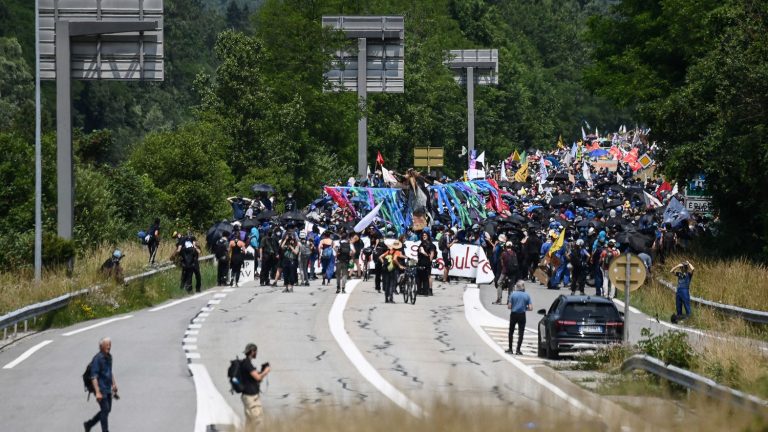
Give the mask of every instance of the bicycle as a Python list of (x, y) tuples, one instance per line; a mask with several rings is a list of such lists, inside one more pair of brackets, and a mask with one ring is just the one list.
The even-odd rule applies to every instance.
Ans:
[(409, 300), (411, 304), (415, 304), (417, 292), (416, 283), (416, 276), (417, 268), (415, 260), (408, 260), (407, 266), (404, 272), (401, 291), (404, 298), (404, 302), (408, 304)]

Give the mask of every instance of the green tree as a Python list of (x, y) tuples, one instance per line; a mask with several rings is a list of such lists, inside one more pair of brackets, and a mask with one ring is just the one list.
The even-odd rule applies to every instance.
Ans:
[(16, 129), (32, 130), (25, 119), (33, 112), (34, 106), (33, 98), (34, 85), (33, 76), (22, 54), (22, 47), (15, 38), (0, 37), (0, 85), (0, 131), (10, 131)]

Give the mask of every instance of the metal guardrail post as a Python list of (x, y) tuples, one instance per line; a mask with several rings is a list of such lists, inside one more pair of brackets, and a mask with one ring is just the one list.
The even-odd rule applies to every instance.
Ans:
[[(696, 297), (691, 296), (691, 301), (694, 303), (712, 308), (722, 313), (733, 316), (739, 317), (746, 321), (761, 324), (768, 324), (768, 312), (765, 311), (753, 310), (736, 306), (724, 304)], [(661, 278), (657, 278), (657, 282), (675, 292), (676, 287), (671, 283)]]

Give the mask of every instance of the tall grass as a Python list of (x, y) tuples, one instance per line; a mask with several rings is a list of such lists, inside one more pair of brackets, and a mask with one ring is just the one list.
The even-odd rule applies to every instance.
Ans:
[[(100, 267), (112, 254), (115, 248), (105, 246), (91, 251), (76, 259), (72, 276), (68, 277), (64, 269), (49, 270), (45, 271), (40, 284), (34, 284), (32, 271), (28, 269), (8, 269), (0, 272), (0, 315), (34, 303), (51, 299), (61, 295), (104, 282), (104, 278), (100, 272)], [(122, 263), (125, 275), (135, 274), (148, 268), (148, 253), (146, 247), (134, 240), (121, 243), (116, 246), (123, 252), (124, 256)], [(169, 239), (161, 242), (156, 258), (157, 262), (167, 261), (175, 249), (175, 243)]]
[(671, 267), (685, 260), (689, 260), (696, 267), (691, 288), (691, 295), (713, 301), (758, 310), (768, 311), (768, 266), (752, 262), (745, 258), (729, 259), (723, 259), (700, 256), (688, 256), (678, 255), (668, 258), (666, 268), (656, 270), (657, 275), (672, 283), (676, 282), (674, 275), (668, 272)]

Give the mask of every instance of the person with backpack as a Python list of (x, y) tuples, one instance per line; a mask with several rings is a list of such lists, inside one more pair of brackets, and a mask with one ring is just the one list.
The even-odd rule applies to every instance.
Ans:
[(219, 286), (225, 286), (229, 285), (228, 279), (229, 267), (229, 242), (227, 234), (225, 233), (218, 239), (214, 246), (214, 252), (217, 262), (217, 282)]
[(452, 267), (453, 262), (452, 261), (450, 250), (453, 245), (457, 243), (456, 234), (457, 230), (454, 226), (453, 228), (445, 230), (445, 234), (441, 238), (438, 245), (440, 250), (443, 261), (443, 283), (449, 283), (449, 271)]
[(149, 256), (149, 265), (154, 265), (156, 262), (156, 256), (160, 241), (160, 218), (155, 218), (154, 222), (147, 231), (145, 239), (148, 248)]
[(108, 423), (108, 417), (111, 411), (112, 403), (113, 398), (119, 400), (118, 390), (114, 373), (112, 368), (113, 360), (111, 353), (111, 338), (105, 337), (99, 341), (99, 351), (93, 358), (88, 367), (84, 376), (84, 381), (89, 374), (90, 384), (87, 389), (95, 394), (96, 400), (99, 405), (99, 412), (90, 419), (86, 421), (83, 425), (86, 432), (90, 431), (97, 423), (100, 423), (102, 432), (106, 432), (109, 430)]
[(253, 257), (254, 261), (254, 270), (258, 267), (257, 254), (254, 252), (259, 250), (260, 244), (260, 235), (258, 230), (256, 227), (252, 227), (248, 236), (246, 240), (247, 245), (253, 249), (254, 255)]
[(352, 261), (354, 265), (354, 277), (360, 279), (363, 275), (360, 258), (364, 248), (366, 247), (362, 239), (358, 233), (354, 233), (351, 238), (350, 242), (352, 246), (353, 253), (352, 254)]
[(607, 276), (611, 261), (619, 256), (620, 252), (616, 247), (616, 243), (614, 239), (610, 239), (608, 242), (607, 247), (602, 250), (600, 257), (600, 263), (603, 276), (603, 292), (606, 298), (616, 298), (616, 286), (615, 288)]
[(245, 257), (245, 243), (238, 238), (235, 238), (229, 241), (230, 266), (231, 274), (230, 286), (239, 286), (239, 281), (242, 267)]
[(325, 231), (322, 235), (322, 238), (319, 243), (319, 249), (321, 263), (322, 281), (321, 285), (325, 285), (327, 280), (329, 284), (334, 272), (334, 260), (333, 241), (331, 240), (329, 231)]
[(571, 295), (575, 295), (577, 288), (581, 295), (585, 294), (586, 277), (588, 272), (589, 254), (584, 247), (584, 239), (578, 239), (568, 254), (568, 260), (572, 267), (571, 290)]
[(429, 233), (426, 230), (421, 233), (421, 242), (418, 249), (416, 283), (418, 294), (432, 296), (433, 292), (430, 284), (432, 264), (436, 254), (436, 248), (433, 243)]
[(380, 293), (382, 289), (383, 269), (383, 265), (379, 258), (388, 250), (383, 240), (380, 235), (376, 235), (373, 239), (372, 252), (372, 258), (374, 262), (374, 282), (376, 291)]
[(336, 253), (336, 277), (337, 285), (336, 293), (346, 293), (345, 288), (349, 275), (349, 268), (350, 262), (355, 254), (355, 248), (349, 240), (348, 234), (346, 232), (342, 232), (340, 240), (338, 245), (335, 249)]
[(104, 262), (101, 267), (101, 271), (104, 276), (111, 279), (113, 278), (117, 283), (123, 283), (123, 272), (121, 264), (120, 265), (121, 260), (124, 256), (120, 250), (116, 249), (113, 253), (111, 257)]
[(246, 358), (242, 360), (239, 370), (239, 380), (242, 387), (241, 400), (243, 404), (245, 417), (244, 432), (253, 432), (257, 431), (263, 420), (263, 410), (262, 403), (260, 399), (260, 385), (270, 372), (271, 368), (269, 363), (263, 363), (260, 370), (257, 370), (253, 363), (257, 356), (258, 350), (257, 345), (250, 343), (246, 345), (244, 352)]
[(299, 235), (299, 255), (298, 260), (300, 280), (300, 285), (309, 286), (309, 274), (308, 272), (309, 260), (312, 253), (312, 243), (307, 240), (306, 232), (301, 232)]
[(497, 300), (492, 304), (501, 304), (503, 291), (506, 286), (508, 288), (517, 281), (518, 269), (518, 261), (517, 256), (514, 250), (513, 242), (507, 241), (504, 246), (504, 251), (501, 256), (500, 261), (500, 266), (501, 278), (496, 288), (497, 290)]
[(201, 279), (198, 260), (201, 251), (193, 236), (189, 236), (181, 238), (174, 254), (180, 256), (181, 276), (181, 289), (191, 293), (192, 291), (192, 276), (196, 275), (196, 291), (201, 293)]

